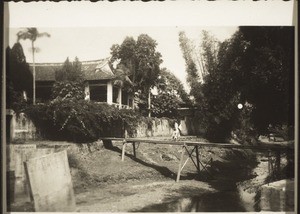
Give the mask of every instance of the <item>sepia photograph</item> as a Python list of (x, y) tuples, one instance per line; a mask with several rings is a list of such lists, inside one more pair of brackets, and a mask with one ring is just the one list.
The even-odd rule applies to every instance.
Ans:
[[(217, 22), (200, 17), (212, 17), (211, 13), (198, 15), (201, 11), (213, 8), (206, 5), (200, 8), (200, 3), (170, 2), (169, 12), (156, 2), (133, 4), (111, 2), (101, 3), (79, 2), (49, 3), (6, 3), (4, 10), (3, 81), (5, 85), (1, 89), (5, 114), (1, 143), (4, 152), (4, 200), (7, 212), (220, 212), (296, 212), (297, 154), (297, 93), (296, 31), (295, 24), (281, 21), (273, 23), (266, 22), (250, 24), (246, 21), (240, 20), (228, 24), (228, 18)], [(292, 17), (294, 1), (271, 4), (275, 11), (286, 10)]]

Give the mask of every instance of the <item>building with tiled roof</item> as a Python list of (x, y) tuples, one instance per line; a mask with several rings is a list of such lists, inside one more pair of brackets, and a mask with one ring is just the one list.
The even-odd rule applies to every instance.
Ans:
[[(132, 100), (130, 96), (120, 87), (114, 85), (113, 81), (116, 76), (111, 69), (109, 65), (109, 58), (97, 60), (87, 61), (81, 61), (81, 67), (85, 84), (85, 88), (86, 100), (92, 100), (98, 102), (105, 102), (116, 105), (120, 107), (125, 107), (132, 106)], [(42, 101), (49, 100), (51, 97), (51, 93), (53, 85), (55, 81), (55, 72), (61, 69), (64, 63), (35, 63), (36, 79), (36, 99)], [(30, 68), (32, 71), (32, 64), (30, 64)]]

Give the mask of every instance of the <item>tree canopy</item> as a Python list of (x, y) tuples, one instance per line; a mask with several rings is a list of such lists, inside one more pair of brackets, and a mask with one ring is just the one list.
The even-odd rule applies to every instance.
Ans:
[[(266, 133), (269, 124), (284, 126), (293, 126), (294, 122), (294, 29), (290, 27), (240, 27), (238, 31), (230, 38), (219, 44), (216, 55), (210, 51), (206, 51), (206, 55), (202, 55), (204, 61), (209, 72), (204, 79), (204, 83), (197, 83), (192, 86), (198, 110), (197, 115), (202, 124), (206, 129), (204, 134), (211, 139), (220, 140), (229, 137), (232, 131), (244, 129), (244, 132), (252, 130), (252, 134), (256, 137), (260, 134)], [(239, 103), (243, 105), (243, 109), (239, 110), (237, 106)]]
[(178, 117), (178, 108), (182, 107), (191, 106), (191, 102), (182, 84), (178, 78), (172, 73), (165, 68), (161, 69), (159, 77), (155, 87), (157, 93), (151, 95), (152, 99), (151, 106), (151, 112), (153, 116), (158, 117), (165, 117), (174, 118)]
[(161, 54), (155, 50), (157, 45), (156, 41), (146, 34), (140, 34), (136, 40), (132, 37), (126, 37), (121, 45), (115, 43), (111, 48), (111, 64), (116, 63), (119, 68), (127, 69), (129, 79), (130, 79), (134, 87), (134, 91), (140, 90), (143, 94), (148, 93), (149, 89), (154, 86), (156, 82), (159, 75), (160, 68), (159, 67), (162, 62)]
[(18, 112), (24, 107), (24, 103), (26, 98), (23, 93), (26, 92), (27, 98), (32, 98), (32, 88), (33, 76), (30, 70), (24, 54), (23, 49), (20, 43), (15, 43), (11, 50), (9, 46), (6, 50), (6, 74), (7, 82), (6, 80), (7, 90), (7, 98), (6, 100), (7, 108), (11, 108)]
[(68, 57), (65, 61), (61, 69), (57, 70), (55, 74), (56, 81), (53, 86), (52, 93), (52, 98), (55, 100), (60, 99), (65, 100), (63, 99), (83, 100), (85, 95), (84, 96), (83, 74), (81, 68), (81, 63), (77, 57), (76, 56), (74, 62), (70, 62)]
[(62, 68), (56, 71), (55, 76), (56, 81), (82, 81), (83, 79), (83, 74), (81, 68), (81, 63), (77, 57), (76, 56), (74, 62), (70, 62), (69, 58), (66, 59), (64, 63)]

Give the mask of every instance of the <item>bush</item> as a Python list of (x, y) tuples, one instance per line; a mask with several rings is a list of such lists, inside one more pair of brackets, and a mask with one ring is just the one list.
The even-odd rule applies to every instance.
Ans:
[(113, 106), (103, 103), (100, 104), (83, 100), (76, 100), (72, 99), (60, 100), (61, 99), (44, 104), (40, 104), (26, 108), (26, 113), (33, 121), (37, 127), (39, 127), (41, 133), (45, 138), (59, 140), (68, 140), (76, 142), (90, 142), (102, 137), (109, 137), (114, 136), (123, 137), (126, 129), (129, 135), (134, 134), (138, 123), (142, 118), (139, 113), (133, 110), (125, 109), (119, 109)]

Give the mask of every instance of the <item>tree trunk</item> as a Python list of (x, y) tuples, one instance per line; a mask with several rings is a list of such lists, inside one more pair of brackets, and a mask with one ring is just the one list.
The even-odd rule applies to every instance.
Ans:
[(151, 96), (150, 98), (151, 94), (151, 92), (150, 94), (151, 90), (149, 87), (148, 98), (148, 115), (149, 119), (151, 116)]

